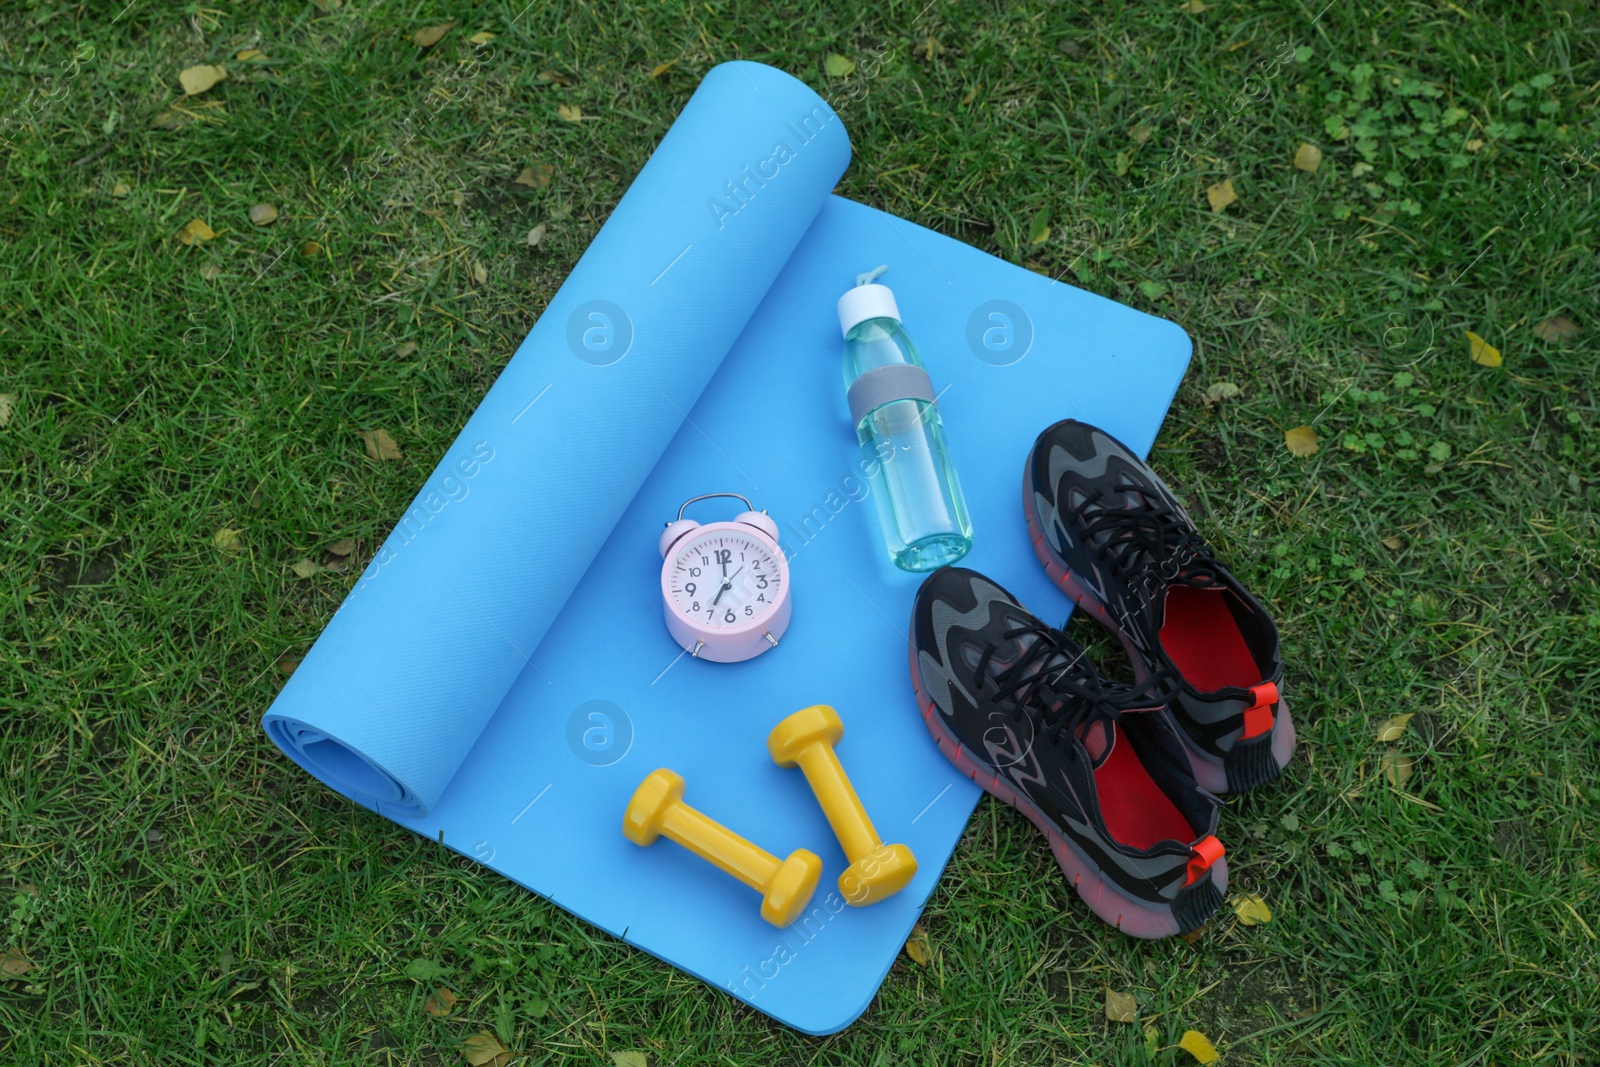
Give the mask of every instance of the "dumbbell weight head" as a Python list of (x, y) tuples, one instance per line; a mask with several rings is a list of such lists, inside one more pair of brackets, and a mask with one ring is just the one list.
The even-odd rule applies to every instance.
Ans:
[(761, 912), (763, 919), (780, 928), (789, 926), (802, 914), (811, 901), (823, 870), (823, 864), (818, 856), (806, 849), (797, 849), (786, 858), (764, 888)]
[(787, 768), (797, 766), (801, 753), (817, 742), (831, 748), (842, 738), (844, 730), (842, 722), (833, 708), (826, 705), (813, 705), (791, 715), (778, 724), (768, 736), (769, 754), (779, 766)]
[(625, 812), (623, 831), (628, 840), (639, 846), (650, 846), (661, 836), (662, 818), (666, 811), (682, 802), (685, 785), (684, 778), (672, 771), (663, 767), (651, 773), (638, 787)]
[(839, 877), (838, 882), (841, 893), (848, 904), (858, 907), (869, 905), (898, 893), (911, 881), (917, 871), (917, 862), (911, 850), (904, 844), (884, 844), (854, 861)]

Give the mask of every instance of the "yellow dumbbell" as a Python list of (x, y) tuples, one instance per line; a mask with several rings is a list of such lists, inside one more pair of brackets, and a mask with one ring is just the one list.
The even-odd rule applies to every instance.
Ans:
[(623, 834), (636, 845), (649, 846), (663, 835), (763, 894), (761, 917), (779, 928), (794, 922), (811, 900), (823, 869), (820, 858), (806, 849), (797, 849), (782, 861), (683, 802), (684, 778), (665, 767), (650, 773), (638, 787), (629, 804), (623, 822)]
[(832, 706), (814, 705), (787, 717), (774, 728), (768, 739), (769, 753), (780, 767), (800, 766), (851, 864), (837, 881), (847, 903), (864, 907), (893, 895), (905, 887), (917, 871), (917, 861), (909, 848), (902, 844), (884, 846), (837, 757), (833, 747), (843, 735), (843, 725)]

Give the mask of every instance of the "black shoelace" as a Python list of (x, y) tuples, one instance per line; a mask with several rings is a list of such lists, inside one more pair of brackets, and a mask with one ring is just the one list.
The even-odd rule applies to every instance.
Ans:
[(990, 643), (979, 657), (975, 672), (980, 691), (986, 678), (994, 682), (997, 694), (1011, 697), (1011, 719), (1017, 723), (1028, 712), (1038, 717), (1041, 737), (1058, 746), (1064, 736), (1077, 736), (1079, 728), (1100, 720), (1121, 722), (1121, 708), (1104, 689), (1101, 678), (1081, 651), (1074, 655), (1062, 649), (1055, 630), (1040, 622), (1023, 623), (1001, 633), (1001, 639), (1009, 641), (1031, 634), (1035, 636), (1015, 662), (989, 674), (988, 670), (998, 646)]
[(1182, 574), (1186, 581), (1208, 584), (1216, 581), (1218, 564), (1210, 549), (1190, 524), (1161, 499), (1138, 485), (1119, 481), (1113, 492), (1135, 496), (1141, 503), (1133, 506), (1100, 506), (1090, 514), (1089, 509), (1104, 498), (1103, 490), (1092, 494), (1076, 507), (1088, 542), (1107, 563), (1112, 573), (1151, 591)]

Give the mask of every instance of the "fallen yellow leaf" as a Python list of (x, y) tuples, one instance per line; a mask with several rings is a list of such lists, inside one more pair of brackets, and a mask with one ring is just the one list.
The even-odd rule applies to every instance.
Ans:
[(659, 64), (653, 67), (650, 75), (651, 79), (655, 79), (675, 68), (676, 60), (670, 60)]
[(1380, 542), (1387, 548), (1394, 551), (1397, 551), (1404, 547), (1405, 541), (1400, 537), (1395, 535), (1385, 536), (1380, 538)]
[(1207, 196), (1211, 209), (1215, 213), (1221, 212), (1238, 199), (1233, 187), (1230, 178), (1209, 187), (1207, 191)]
[(481, 1031), (465, 1039), (463, 1046), (463, 1053), (470, 1067), (504, 1067), (511, 1061), (511, 1054), (493, 1033)]
[(226, 67), (221, 65), (198, 65), (187, 68), (179, 73), (179, 79), (186, 95), (191, 96), (203, 93), (226, 79), (228, 75)]
[(1312, 428), (1308, 426), (1301, 426), (1285, 431), (1285, 442), (1288, 449), (1293, 455), (1303, 457), (1316, 454), (1320, 448), (1316, 435)]
[(488, 272), (486, 267), (479, 261), (473, 260), (470, 268), (472, 277), (475, 282), (480, 285), (485, 284), (488, 280)]
[(396, 441), (383, 428), (371, 431), (363, 431), (361, 434), (368, 457), (375, 461), (392, 461), (401, 459), (401, 452)]
[(566, 121), (573, 122), (579, 122), (582, 118), (581, 107), (574, 105), (566, 105), (565, 104), (557, 106), (557, 111), (560, 118)]
[(10, 423), (13, 417), (16, 400), (16, 394), (0, 394), (0, 427), (4, 427)]
[(243, 546), (240, 538), (241, 530), (228, 528), (220, 528), (214, 536), (212, 543), (218, 549), (230, 554), (236, 554), (241, 551)]
[(262, 62), (266, 61), (268, 57), (261, 50), (254, 48), (247, 48), (237, 52), (235, 58), (240, 61), (247, 62)]
[(825, 70), (831, 77), (846, 77), (856, 69), (856, 64), (847, 57), (836, 53), (829, 53), (825, 59)]
[(451, 21), (445, 23), (420, 29), (413, 34), (411, 38), (414, 44), (421, 48), (430, 48), (441, 40), (456, 23)]
[(274, 205), (266, 203), (260, 203), (252, 206), (249, 210), (249, 219), (252, 224), (258, 226), (268, 226), (279, 217), (278, 211)]
[(1502, 365), (1502, 355), (1499, 349), (1491, 345), (1481, 337), (1472, 331), (1466, 331), (1466, 336), (1469, 342), (1469, 354), (1472, 361), (1481, 365), (1489, 367), (1498, 367)]
[(1272, 912), (1261, 896), (1251, 894), (1241, 896), (1234, 901), (1233, 908), (1237, 919), (1242, 925), (1251, 926), (1265, 924), (1272, 920)]
[(469, 42), (477, 46), (481, 46), (493, 40), (496, 36), (493, 32), (481, 31), (469, 37)]
[(112, 195), (117, 198), (124, 198), (131, 194), (132, 187), (122, 182), (118, 182), (113, 186)]
[(320, 256), (323, 252), (323, 247), (317, 242), (313, 240), (308, 240), (302, 246), (301, 253), (304, 257), (313, 258)]
[(1126, 1023), (1133, 1023), (1137, 1021), (1137, 1004), (1135, 998), (1129, 994), (1112, 990), (1108, 987), (1106, 991), (1104, 1012), (1107, 1019), (1113, 1022)]
[(349, 538), (346, 538), (337, 540), (328, 546), (327, 550), (330, 555), (345, 557), (350, 556), (354, 551), (356, 546), (354, 540)]
[(7, 948), (4, 953), (0, 955), (0, 977), (8, 979), (19, 978), (34, 969), (34, 965), (19, 948)]
[(1199, 14), (1208, 9), (1209, 5), (1205, 4), (1202, 0), (1186, 0), (1188, 1), (1180, 5), (1180, 10), (1190, 14)]
[(569, 86), (574, 84), (574, 79), (569, 75), (553, 69), (546, 69), (537, 75), (538, 80), (548, 83)]
[(1540, 339), (1547, 342), (1557, 342), (1567, 337), (1576, 335), (1579, 331), (1578, 325), (1570, 319), (1562, 315), (1554, 315), (1534, 328), (1535, 335)]
[(449, 1015), (460, 998), (451, 989), (440, 987), (428, 995), (423, 1004), (423, 1010), (431, 1016), (438, 1018)]
[(553, 166), (549, 164), (539, 164), (524, 167), (513, 181), (514, 184), (518, 184), (533, 188), (542, 188), (548, 185), (553, 173)]
[(180, 243), (191, 245), (208, 241), (216, 237), (216, 232), (202, 219), (193, 219), (182, 228), (176, 236)]
[(1381, 757), (1379, 763), (1380, 768), (1392, 786), (1397, 788), (1403, 785), (1411, 776), (1414, 764), (1412, 757), (1399, 753), (1393, 749), (1389, 749)]
[(905, 945), (905, 951), (918, 965), (927, 966), (931, 961), (931, 947), (926, 930), (918, 923), (914, 927)]
[(1319, 147), (1308, 143), (1302, 143), (1297, 150), (1292, 163), (1296, 168), (1309, 173), (1315, 173), (1318, 169), (1323, 156)]
[(323, 568), (318, 564), (308, 558), (303, 558), (292, 565), (291, 569), (296, 576), (303, 579), (307, 579), (321, 572)]
[(1404, 713), (1387, 718), (1380, 726), (1377, 732), (1376, 740), (1381, 743), (1387, 743), (1397, 741), (1404, 733), (1407, 725), (1415, 713)]
[(1219, 1054), (1214, 1046), (1206, 1036), (1198, 1031), (1188, 1029), (1182, 1036), (1178, 1046), (1190, 1053), (1196, 1061), (1202, 1064), (1211, 1064), (1219, 1058)]

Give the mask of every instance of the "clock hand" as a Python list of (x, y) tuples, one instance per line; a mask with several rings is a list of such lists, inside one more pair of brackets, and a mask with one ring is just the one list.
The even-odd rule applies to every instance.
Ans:
[(725, 592), (731, 589), (733, 580), (744, 569), (742, 566), (731, 575), (726, 578), (721, 586), (717, 595), (713, 601), (713, 607), (717, 606), (721, 596)]

